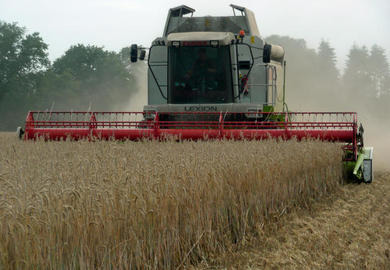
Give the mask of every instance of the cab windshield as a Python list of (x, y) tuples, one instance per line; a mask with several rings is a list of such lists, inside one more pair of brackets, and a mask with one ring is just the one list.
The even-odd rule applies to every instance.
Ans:
[(212, 47), (186, 47), (170, 47), (169, 56), (169, 86), (168, 101), (172, 104), (186, 104), (219, 103), (229, 103), (233, 102), (233, 95), (230, 62), (229, 46), (224, 46), (216, 48)]

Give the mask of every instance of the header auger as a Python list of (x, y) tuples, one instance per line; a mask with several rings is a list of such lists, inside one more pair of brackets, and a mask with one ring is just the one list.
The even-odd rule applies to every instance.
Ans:
[(26, 121), (24, 139), (33, 139), (41, 137), (47, 140), (78, 139), (112, 139), (123, 140), (162, 139), (172, 137), (183, 140), (218, 139), (234, 139), (262, 140), (269, 138), (288, 139), (295, 138), (299, 140), (311, 138), (341, 143), (345, 153), (344, 160), (358, 178), (366, 182), (372, 182), (372, 148), (363, 146), (363, 128), (358, 126), (357, 114), (353, 112), (289, 112), (285, 100), (285, 81), (286, 63), (284, 59), (285, 51), (281, 46), (268, 44), (261, 38), (253, 12), (244, 7), (233, 5), (233, 16), (210, 17), (193, 17), (195, 10), (183, 5), (169, 10), (167, 19), (162, 37), (156, 38), (146, 53), (146, 48), (135, 44), (131, 45), (131, 62), (147, 59), (148, 69), (148, 104), (144, 106), (143, 112), (29, 112)]

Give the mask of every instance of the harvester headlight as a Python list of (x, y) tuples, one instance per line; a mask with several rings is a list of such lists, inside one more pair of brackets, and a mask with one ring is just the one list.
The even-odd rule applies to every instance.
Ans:
[(261, 109), (249, 108), (248, 110), (248, 114), (247, 112), (246, 117), (251, 118), (263, 118), (262, 110)]
[(210, 46), (213, 47), (218, 47), (219, 45), (219, 41), (217, 40), (214, 40), (210, 41)]
[(172, 46), (176, 47), (180, 47), (180, 41), (172, 41)]

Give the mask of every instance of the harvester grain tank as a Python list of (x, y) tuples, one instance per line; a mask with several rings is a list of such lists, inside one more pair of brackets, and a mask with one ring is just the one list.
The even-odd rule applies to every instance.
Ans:
[(352, 166), (354, 175), (366, 182), (372, 182), (372, 148), (363, 146), (363, 128), (358, 126), (357, 114), (353, 112), (289, 112), (285, 100), (285, 74), (286, 70), (285, 51), (281, 46), (266, 43), (260, 35), (253, 12), (244, 7), (232, 5), (233, 16), (215, 16), (193, 17), (195, 10), (183, 5), (169, 10), (162, 36), (155, 39), (148, 49), (135, 44), (131, 45), (131, 62), (145, 59), (147, 49), (148, 79), (148, 103), (142, 112), (29, 112), (26, 121), (24, 139), (33, 139), (43, 137), (49, 140), (93, 138), (138, 140), (143, 138), (158, 139), (173, 137), (184, 140), (217, 139), (251, 139), (260, 140), (269, 138), (296, 139), (316, 138), (327, 141), (340, 142), (345, 152), (344, 160), (348, 166)]

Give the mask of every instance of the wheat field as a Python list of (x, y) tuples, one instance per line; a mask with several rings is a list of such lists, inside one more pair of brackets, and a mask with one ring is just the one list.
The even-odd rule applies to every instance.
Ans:
[(257, 237), (265, 227), (296, 207), (304, 208), (310, 206), (312, 202), (337, 189), (342, 181), (341, 152), (340, 145), (315, 141), (297, 142), (257, 141), (159, 142), (154, 141), (136, 142), (26, 142), (17, 140), (13, 135), (2, 133), (0, 137), (0, 269), (175, 269), (197, 264), (242, 244), (247, 237)]

